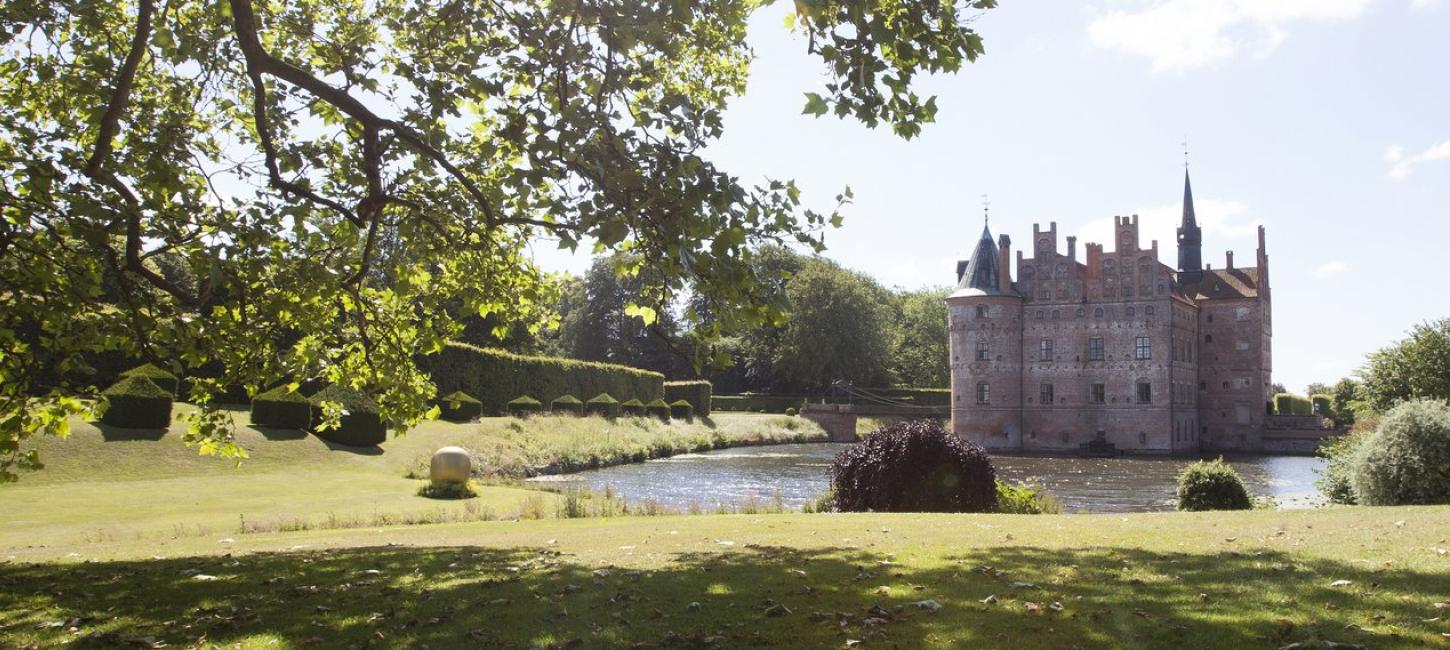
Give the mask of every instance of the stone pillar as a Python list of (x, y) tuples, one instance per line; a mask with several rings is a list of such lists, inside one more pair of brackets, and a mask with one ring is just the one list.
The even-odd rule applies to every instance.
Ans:
[(854, 442), (858, 440), (856, 431), (857, 425), (857, 416), (854, 405), (844, 404), (821, 404), (805, 403), (800, 412), (800, 416), (821, 426), (827, 433), (831, 442)]

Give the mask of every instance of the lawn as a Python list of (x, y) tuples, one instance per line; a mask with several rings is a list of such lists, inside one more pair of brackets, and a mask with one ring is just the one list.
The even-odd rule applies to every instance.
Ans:
[(376, 645), (394, 647), (844, 647), (861, 640), (863, 647), (1070, 647), (1275, 648), (1302, 641), (1327, 640), (1376, 648), (1445, 645), (1450, 608), (1450, 510), (1439, 507), (1183, 514), (1021, 516), (1003, 515), (722, 515), (575, 520), (501, 521), (243, 535), (230, 541), (192, 536), (176, 540), (162, 554), (145, 544), (124, 544), (42, 563), (0, 563), (0, 646), (52, 645), (63, 641), (257, 648)]
[[(257, 531), (552, 516), (556, 510), (556, 494), (521, 488), (517, 482), (531, 466), (608, 464), (714, 446), (825, 438), (819, 427), (800, 418), (724, 413), (714, 420), (667, 424), (639, 417), (610, 422), (599, 418), (487, 418), (474, 423), (429, 422), (376, 448), (360, 449), (331, 444), (299, 432), (239, 426), (238, 439), (252, 456), (241, 463), (204, 457), (180, 443), (181, 425), (166, 431), (125, 430), (75, 421), (71, 437), (38, 441), (46, 469), (25, 475), (18, 484), (0, 486), (0, 509), (6, 525), (0, 527), (0, 556), (50, 555), (137, 544), (152, 545), (161, 552), (175, 540), (188, 537), (222, 538)], [(407, 474), (424, 475), (431, 452), (445, 445), (460, 445), (470, 450), (499, 485), (485, 485), (479, 498), (462, 502), (425, 499), (414, 494), (423, 481), (406, 478)], [(238, 423), (247, 422), (247, 412), (236, 411)]]

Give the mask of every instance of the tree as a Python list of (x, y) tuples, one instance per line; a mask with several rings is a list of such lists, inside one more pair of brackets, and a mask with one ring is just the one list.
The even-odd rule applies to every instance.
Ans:
[(899, 383), (919, 387), (946, 387), (950, 380), (946, 297), (951, 291), (942, 287), (897, 293), (896, 298), (900, 306), (899, 333), (891, 359), (893, 373)]
[[(13, 0), (0, 13), (0, 373), (0, 478), (39, 462), (21, 443), (32, 434), (65, 434), (67, 417), (87, 411), (76, 385), (47, 386), (42, 380), (100, 350), (147, 357), (179, 369), (212, 364), (222, 375), (195, 382), (190, 398), (200, 406), (187, 437), (205, 453), (243, 454), (231, 441), (230, 417), (211, 406), (211, 397), (230, 384), (256, 391), (277, 382), (317, 378), (374, 393), (382, 418), (405, 428), (428, 416), (433, 387), (412, 360), (437, 350), (459, 329), (445, 305), (533, 328), (547, 319), (545, 282), (527, 258), (527, 242), (545, 236), (570, 249), (590, 240), (601, 250), (628, 251), (658, 274), (658, 283), (635, 299), (643, 320), (685, 287), (716, 298), (718, 331), (771, 318), (781, 307), (762, 301), (749, 263), (761, 243), (791, 242), (820, 249), (819, 231), (842, 217), (802, 209), (799, 190), (787, 180), (747, 186), (701, 154), (721, 133), (724, 106), (743, 91), (751, 53), (745, 39), (749, 15), (769, 1), (575, 0), (509, 3), (438, 0), (313, 1), (285, 3), (118, 0)], [(982, 40), (968, 25), (994, 0), (812, 0), (795, 3), (793, 26), (824, 71), (823, 87), (806, 96), (806, 113), (845, 116), (913, 138), (935, 114), (935, 99), (914, 93), (917, 74), (956, 70), (982, 52)], [(198, 280), (195, 289), (174, 281), (147, 263), (159, 255), (174, 255)], [(119, 282), (114, 298), (100, 292), (106, 276)], [(407, 250), (402, 258), (378, 255), (386, 247)]]
[(1411, 329), (1407, 338), (1370, 354), (1365, 365), (1359, 373), (1362, 384), (1358, 395), (1373, 409), (1384, 412), (1400, 402), (1418, 398), (1450, 400), (1450, 318), (1420, 324)]
[(1329, 392), (1331, 396), (1330, 418), (1334, 421), (1337, 426), (1349, 426), (1354, 424), (1356, 420), (1356, 413), (1363, 407), (1360, 384), (1351, 378), (1343, 378), (1332, 387)]
[(678, 322), (674, 309), (667, 306), (658, 310), (651, 325), (629, 313), (631, 300), (655, 282), (652, 271), (644, 267), (632, 276), (620, 276), (616, 267), (640, 268), (630, 263), (626, 256), (597, 257), (584, 277), (571, 283), (571, 294), (561, 306), (557, 348), (560, 355), (579, 359), (623, 364), (653, 370), (677, 377), (685, 374), (690, 363), (687, 347), (679, 341)]
[(788, 283), (786, 290), (789, 297), (790, 317), (781, 334), (773, 365), (775, 371), (788, 388), (799, 390), (821, 390), (837, 380), (845, 380), (861, 386), (878, 386), (890, 383), (890, 362), (895, 343), (891, 315), (892, 295), (867, 275), (844, 269), (829, 260), (813, 258)]
[(1304, 395), (1311, 398), (1316, 395), (1326, 395), (1331, 394), (1332, 388), (1326, 384), (1318, 382), (1313, 382), (1306, 387)]

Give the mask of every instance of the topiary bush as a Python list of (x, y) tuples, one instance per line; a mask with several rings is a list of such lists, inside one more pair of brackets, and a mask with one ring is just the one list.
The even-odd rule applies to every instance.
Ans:
[(148, 363), (131, 369), (121, 373), (121, 378), (138, 377), (145, 377), (174, 397), (178, 394), (179, 382), (177, 376), (157, 366)]
[(663, 385), (663, 399), (672, 404), (681, 400), (688, 402), (692, 408), (692, 412), (703, 417), (708, 416), (712, 409), (712, 384), (707, 380), (690, 380), (686, 381), (666, 381)]
[(620, 406), (621, 413), (626, 416), (639, 417), (646, 415), (645, 404), (637, 399), (631, 399), (622, 403)]
[(1358, 503), (1366, 505), (1450, 504), (1450, 403), (1432, 400), (1417, 400), (1400, 404), (1386, 413), (1372, 435), (1355, 449), (1351, 460), (1350, 485)]
[(1310, 395), (1311, 408), (1312, 414), (1327, 418), (1333, 416), (1332, 405), (1333, 397), (1330, 395), (1320, 394)]
[(588, 400), (585, 404), (585, 409), (586, 413), (608, 418), (614, 418), (619, 416), (621, 409), (620, 402), (607, 393), (603, 393)]
[(656, 399), (644, 405), (645, 414), (659, 419), (666, 422), (670, 419), (671, 411), (671, 406), (662, 399)]
[(308, 429), (312, 422), (312, 405), (308, 398), (284, 384), (255, 396), (251, 402), (251, 421), (253, 425), (281, 428), (298, 429)]
[(890, 425), (876, 430), (863, 441), (844, 449), (832, 462), (832, 488), (837, 509), (843, 512), (991, 512), (998, 508), (995, 471), (986, 452), (976, 444), (949, 433), (936, 420), (915, 420)]
[(124, 378), (101, 393), (108, 402), (108, 407), (101, 418), (101, 422), (111, 426), (131, 428), (165, 428), (169, 426), (171, 417), (172, 394), (144, 376), (137, 375)]
[(543, 403), (536, 399), (528, 395), (524, 395), (507, 402), (507, 414), (517, 417), (525, 417), (542, 412), (544, 407)]
[(670, 417), (677, 419), (687, 420), (693, 418), (693, 409), (692, 404), (688, 401), (681, 399), (673, 402), (669, 404), (670, 413)]
[(446, 420), (458, 422), (466, 422), (482, 416), (482, 402), (461, 391), (455, 391), (439, 399), (438, 404), (441, 412), (440, 417)]
[(1310, 400), (1304, 397), (1288, 393), (1279, 393), (1274, 396), (1275, 413), (1279, 415), (1310, 415), (1314, 412)]
[(584, 403), (575, 396), (566, 394), (551, 401), (551, 411), (555, 413), (559, 413), (579, 416), (584, 414)]
[(798, 413), (797, 409), (793, 407), (785, 409), (785, 415), (793, 417), (797, 415)]
[(1252, 500), (1237, 472), (1220, 458), (1213, 461), (1198, 461), (1186, 467), (1179, 475), (1177, 491), (1178, 509), (1182, 511), (1243, 510), (1253, 509)]
[[(340, 384), (333, 384), (319, 391), (309, 398), (313, 408), (313, 433), (319, 437), (340, 444), (363, 447), (379, 445), (386, 440), (386, 425), (379, 416), (377, 404), (365, 393)], [(324, 412), (323, 407), (324, 401), (340, 405), (344, 412), (335, 428), (321, 428)]]

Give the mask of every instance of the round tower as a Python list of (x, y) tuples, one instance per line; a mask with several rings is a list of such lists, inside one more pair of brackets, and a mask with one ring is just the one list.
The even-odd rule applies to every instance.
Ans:
[(970, 260), (959, 264), (957, 289), (948, 297), (949, 339), (952, 399), (952, 432), (992, 450), (1021, 450), (1022, 392), (1022, 352), (1023, 300), (1010, 282), (1010, 240), (1005, 234), (996, 244), (986, 226)]

